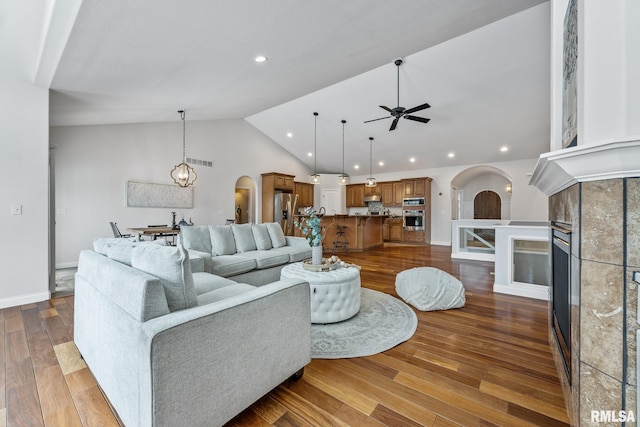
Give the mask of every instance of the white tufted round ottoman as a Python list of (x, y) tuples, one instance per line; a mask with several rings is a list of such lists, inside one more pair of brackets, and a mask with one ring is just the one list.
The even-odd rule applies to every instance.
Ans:
[(358, 268), (339, 268), (335, 270), (324, 272), (313, 272), (304, 269), (301, 262), (286, 265), (281, 271), (281, 278), (302, 279), (310, 283), (311, 323), (334, 323), (351, 318), (360, 310), (360, 273)]

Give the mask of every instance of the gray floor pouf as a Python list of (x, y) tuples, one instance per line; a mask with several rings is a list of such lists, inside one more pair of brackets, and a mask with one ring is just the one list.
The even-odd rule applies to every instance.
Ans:
[(463, 284), (457, 279), (444, 271), (431, 267), (419, 267), (403, 271), (397, 274), (395, 284), (398, 295), (406, 302), (412, 305), (421, 311), (444, 310), (454, 308), (459, 308), (465, 306), (465, 292)]

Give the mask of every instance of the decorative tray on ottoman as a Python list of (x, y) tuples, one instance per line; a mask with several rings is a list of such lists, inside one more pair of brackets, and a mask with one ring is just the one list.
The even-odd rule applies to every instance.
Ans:
[(312, 264), (310, 259), (302, 261), (303, 268), (306, 270), (316, 272), (329, 271), (337, 269), (341, 266), (340, 262), (333, 262), (325, 263), (327, 259), (323, 259), (323, 264), (316, 265)]

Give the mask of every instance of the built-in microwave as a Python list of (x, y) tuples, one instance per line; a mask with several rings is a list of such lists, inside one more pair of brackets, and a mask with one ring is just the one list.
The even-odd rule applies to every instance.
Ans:
[(406, 207), (410, 207), (423, 206), (425, 205), (425, 201), (424, 197), (419, 197), (415, 198), (404, 198), (403, 201), (403, 206)]
[(418, 231), (425, 230), (425, 210), (403, 210), (403, 226), (406, 231)]

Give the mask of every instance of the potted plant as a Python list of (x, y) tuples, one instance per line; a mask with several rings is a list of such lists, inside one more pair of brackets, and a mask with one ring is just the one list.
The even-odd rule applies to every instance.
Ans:
[(312, 265), (318, 265), (322, 264), (322, 242), (324, 235), (321, 218), (318, 215), (316, 211), (311, 208), (307, 208), (304, 210), (305, 216), (299, 221), (294, 221), (294, 225), (300, 229), (301, 233), (307, 240), (312, 250)]

